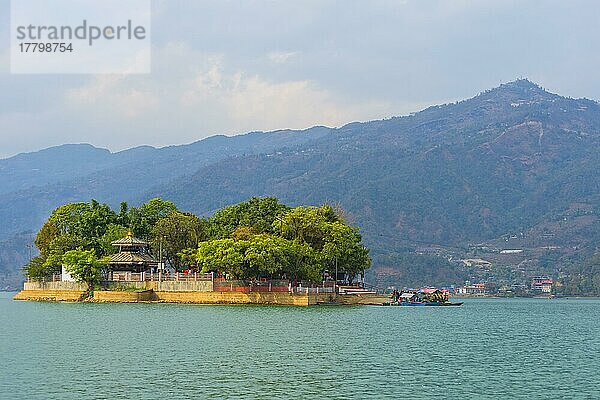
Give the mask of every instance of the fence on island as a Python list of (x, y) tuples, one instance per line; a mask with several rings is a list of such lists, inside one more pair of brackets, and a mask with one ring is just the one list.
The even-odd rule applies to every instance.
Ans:
[(333, 293), (334, 289), (333, 284), (328, 282), (318, 286), (314, 284), (298, 283), (298, 286), (293, 285), (287, 280), (279, 280), (261, 279), (249, 281), (243, 280), (230, 280), (218, 279), (214, 281), (213, 290), (219, 292), (237, 292), (241, 293), (262, 292), (287, 292), (300, 294), (327, 293)]
[(175, 273), (149, 272), (140, 272), (140, 273), (125, 271), (112, 271), (107, 274), (106, 281), (133, 282), (156, 281), (179, 281), (183, 282), (206, 281), (214, 281), (214, 273), (199, 273), (195, 272), (189, 273), (173, 272)]
[[(319, 284), (307, 282), (295, 282), (292, 284), (289, 280), (267, 279), (243, 280), (227, 280), (222, 277), (218, 277), (213, 273), (202, 273), (194, 272), (182, 273), (180, 272), (172, 273), (112, 271), (101, 278), (102, 284), (115, 285), (131, 283), (139, 285), (145, 282), (212, 282), (212, 291), (219, 292), (228, 292), (249, 293), (256, 292), (260, 293), (275, 292), (287, 292), (295, 294), (310, 294), (333, 293), (337, 290), (332, 281), (325, 281)], [(60, 282), (64, 277), (60, 274), (53, 274), (53, 275), (41, 278), (27, 278), (27, 282)]]
[(62, 275), (60, 274), (59, 274), (48, 275), (50, 276), (32, 278), (30, 277), (26, 277), (26, 282), (31, 283), (39, 283), (54, 282), (58, 282), (62, 281)]
[(300, 286), (296, 287), (293, 287), (291, 291), (294, 293), (301, 294), (311, 294), (330, 293), (334, 293), (335, 289), (333, 286), (323, 286), (307, 287)]

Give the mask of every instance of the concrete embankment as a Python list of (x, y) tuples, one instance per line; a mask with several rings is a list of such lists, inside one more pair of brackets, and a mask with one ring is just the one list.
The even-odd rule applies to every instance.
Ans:
[(70, 290), (24, 290), (16, 294), (14, 300), (43, 301), (81, 301), (86, 291)]
[(94, 291), (93, 296), (93, 301), (100, 302), (134, 303), (137, 302), (148, 302), (156, 300), (156, 296), (154, 290), (146, 290), (144, 291)]
[[(92, 301), (99, 302), (124, 303), (149, 302), (196, 304), (253, 304), (276, 305), (309, 306), (324, 303), (336, 303), (350, 305), (374, 305), (381, 304), (387, 299), (380, 296), (373, 296), (321, 294), (296, 294), (276, 292), (259, 293), (215, 292), (156, 292), (151, 290), (143, 291), (94, 291)], [(85, 292), (72, 290), (23, 290), (14, 297), (15, 300), (46, 301), (81, 301)]]
[[(278, 292), (226, 292), (212, 291), (212, 282), (141, 282), (136, 286), (129, 284), (122, 286), (114, 285), (110, 290), (94, 291), (92, 301), (99, 302), (133, 303), (140, 302), (186, 303), (195, 304), (263, 304), (307, 306), (323, 303), (353, 304), (357, 305), (382, 304), (387, 298), (375, 295), (339, 295), (332, 293), (300, 293)], [(50, 282), (44, 283), (28, 282), (22, 291), (15, 296), (14, 300), (51, 301), (81, 301), (85, 293), (85, 286), (74, 282)]]
[(26, 282), (24, 285), (24, 290), (18, 293), (13, 299), (17, 300), (46, 301), (80, 301), (84, 295), (86, 288), (84, 284), (73, 282)]
[(260, 293), (216, 292), (186, 292), (156, 291), (151, 290), (138, 292), (122, 291), (94, 291), (93, 300), (99, 302), (151, 302), (174, 303), (203, 304), (267, 304), (290, 305), (306, 306), (320, 302), (328, 302), (333, 295), (326, 296), (322, 295), (317, 296), (302, 294), (278, 293)]

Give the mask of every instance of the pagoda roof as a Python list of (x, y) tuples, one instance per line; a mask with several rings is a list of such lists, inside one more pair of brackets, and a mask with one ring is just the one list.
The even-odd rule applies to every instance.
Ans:
[(140, 239), (134, 237), (132, 232), (130, 231), (129, 231), (126, 237), (112, 242), (111, 241), (111, 245), (116, 246), (146, 246), (149, 244), (148, 243)]
[(110, 258), (109, 264), (130, 264), (151, 263), (155, 263), (157, 262), (154, 258), (147, 254), (135, 252), (130, 252), (125, 251), (112, 255)]

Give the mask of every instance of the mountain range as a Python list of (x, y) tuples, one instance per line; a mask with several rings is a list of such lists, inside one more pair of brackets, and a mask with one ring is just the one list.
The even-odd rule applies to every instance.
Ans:
[[(561, 97), (525, 79), (507, 83), (463, 101), (432, 107), (407, 116), (349, 124), (338, 128), (316, 127), (299, 131), (255, 132), (233, 137), (216, 136), (187, 145), (156, 148), (146, 146), (115, 153), (88, 145), (65, 145), (0, 160), (0, 287), (15, 287), (21, 279), (19, 270), (29, 254), (30, 239), (55, 207), (67, 202), (96, 200), (116, 206), (123, 200), (135, 205), (157, 196), (173, 200), (181, 209), (208, 216), (218, 208), (257, 196), (275, 196), (288, 205), (332, 203), (342, 205), (352, 223), (358, 225), (374, 260), (369, 278), (379, 284), (417, 285), (458, 283), (482, 273), (456, 261), (474, 256), (489, 259), (499, 270), (486, 271), (487, 277), (499, 275), (507, 265), (525, 274), (563, 275), (597, 251), (600, 236), (600, 105), (592, 100)], [(519, 249), (518, 256), (504, 256), (506, 249)]]

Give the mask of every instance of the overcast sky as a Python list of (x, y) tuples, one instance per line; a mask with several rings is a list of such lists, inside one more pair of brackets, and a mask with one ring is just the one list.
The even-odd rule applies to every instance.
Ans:
[(524, 76), (553, 92), (573, 97), (600, 99), (600, 1), (493, 1), (427, 0), (369, 1), (239, 1), (155, 0), (152, 4), (152, 74), (144, 75), (14, 75), (9, 72), (10, 1), (0, 0), (0, 158), (64, 143), (89, 143), (115, 151), (144, 144), (159, 146), (192, 142), (216, 134), (233, 135), (250, 131), (308, 127), (316, 125), (339, 126), (352, 121), (376, 119), (409, 113), (432, 105), (473, 96), (478, 92)]

